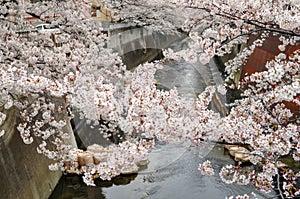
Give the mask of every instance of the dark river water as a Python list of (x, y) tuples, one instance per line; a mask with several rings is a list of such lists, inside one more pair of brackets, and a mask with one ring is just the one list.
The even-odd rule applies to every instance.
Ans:
[(111, 181), (96, 181), (97, 187), (87, 187), (82, 181), (80, 176), (70, 176), (72, 175), (63, 176), (50, 199), (140, 199), (203, 199), (210, 198), (215, 199), (224, 198), (227, 196), (249, 194), (254, 191), (257, 195), (257, 198), (268, 198), (275, 193), (270, 194), (272, 195), (263, 194), (254, 190), (251, 186), (228, 185), (223, 183), (217, 175), (208, 177), (202, 176), (197, 169), (199, 164), (205, 160), (210, 160), (213, 164), (216, 171), (220, 170), (222, 166), (233, 162), (229, 156), (224, 153), (223, 147), (218, 145), (212, 146), (205, 146), (202, 148), (177, 146), (179, 145), (166, 144), (157, 146), (150, 155), (148, 168), (141, 170), (138, 174), (118, 176)]

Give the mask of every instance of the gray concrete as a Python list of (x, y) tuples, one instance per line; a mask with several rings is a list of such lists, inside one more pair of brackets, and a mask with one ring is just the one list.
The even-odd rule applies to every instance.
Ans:
[[(18, 112), (11, 108), (7, 113), (7, 118), (1, 128), (6, 130), (5, 136), (0, 137), (0, 171), (1, 169), (0, 178), (0, 199), (46, 199), (49, 197), (62, 175), (61, 171), (52, 172), (48, 169), (48, 165), (53, 162), (42, 155), (37, 153), (36, 148), (38, 144), (36, 141), (29, 145), (24, 144), (16, 128), (18, 121)], [(68, 142), (76, 147), (75, 139), (71, 133), (71, 138)], [(72, 131), (69, 125), (63, 130), (70, 132)]]
[(151, 61), (158, 57), (162, 55), (162, 50), (170, 47), (174, 42), (179, 41), (186, 37), (185, 35), (178, 33), (165, 33), (151, 30), (144, 28), (137, 28), (123, 27), (117, 28), (111, 27), (109, 34), (108, 47), (116, 51), (121, 56), (124, 63), (127, 67), (127, 69), (131, 69), (139, 65), (148, 61)]
[(131, 29), (126, 29), (122, 31), (122, 29), (116, 30), (111, 30), (109, 37), (108, 47), (113, 49), (117, 51), (121, 55), (134, 51), (141, 49), (145, 50), (145, 54), (147, 49), (164, 49), (169, 47), (169, 45), (176, 41), (186, 37), (185, 35), (177, 33), (170, 33), (166, 34), (161, 32), (151, 30), (144, 28), (129, 28)]

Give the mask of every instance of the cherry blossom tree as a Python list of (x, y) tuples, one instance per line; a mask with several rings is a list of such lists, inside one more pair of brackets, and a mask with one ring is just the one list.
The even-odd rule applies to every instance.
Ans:
[[(91, 5), (89, 1), (41, 1), (34, 3), (3, 0), (0, 5), (1, 34), (0, 38), (0, 70), (1, 102), (0, 125), (5, 121), (7, 111), (14, 109), (19, 112), (19, 123), (17, 128), (25, 144), (29, 144), (36, 140), (39, 144), (38, 151), (56, 162), (49, 168), (81, 174), (88, 185), (94, 185), (93, 180), (98, 177), (108, 180), (117, 175), (129, 167), (144, 160), (156, 139), (170, 142), (189, 143), (199, 145), (204, 141), (246, 146), (249, 152), (248, 157), (253, 166), (252, 170), (245, 170), (241, 164), (224, 166), (219, 173), (220, 177), (225, 183), (250, 184), (262, 191), (268, 192), (276, 186), (281, 198), (299, 196), (299, 189), (296, 182), (300, 174), (293, 168), (278, 166), (283, 157), (289, 156), (295, 161), (299, 161), (300, 153), (298, 112), (288, 108), (288, 103), (293, 103), (299, 106), (299, 49), (287, 54), (285, 50), (287, 46), (299, 46), (300, 1), (296, 0), (283, 1), (269, 0), (215, 0), (211, 1), (195, 0), (142, 0), (110, 1), (106, 3), (115, 21), (122, 22), (164, 31), (178, 31), (188, 34), (190, 39), (189, 48), (176, 52), (166, 49), (162, 60), (141, 65), (132, 71), (128, 71), (117, 54), (105, 47), (108, 38), (102, 31), (100, 26), (91, 19), (90, 14)], [(232, 52), (234, 48), (242, 45), (246, 46), (240, 49), (233, 59), (226, 62), (226, 88), (240, 89), (242, 93), (240, 98), (231, 103), (228, 115), (222, 117), (208, 108), (215, 92), (226, 93), (222, 84), (216, 88), (210, 85), (195, 99), (186, 99), (179, 95), (176, 89), (160, 90), (156, 87), (154, 75), (157, 69), (163, 67), (164, 62), (183, 58), (191, 62), (198, 59), (205, 64), (215, 56), (223, 56)], [(125, 141), (101, 150), (108, 155), (97, 163), (81, 164), (78, 160), (83, 151), (71, 148), (62, 141), (69, 135), (63, 129), (70, 121), (73, 114), (70, 107), (93, 126), (100, 126), (99, 131), (106, 135), (117, 131), (125, 135)], [(255, 49), (261, 47), (268, 38), (275, 35), (281, 40), (278, 48), (281, 52), (265, 64), (264, 69), (251, 74), (247, 74), (237, 83), (234, 79)], [(31, 16), (51, 27), (59, 26), (61, 33), (55, 36), (50, 33), (42, 33), (29, 29), (24, 32), (25, 16)], [(202, 174), (211, 175), (216, 173), (208, 160), (198, 166)], [(57, 147), (53, 150), (46, 147), (51, 143)], [(249, 198), (245, 195), (236, 198)], [(145, 139), (151, 138), (151, 143)], [(0, 134), (5, 134), (3, 129)]]
[[(240, 99), (231, 104), (230, 114), (223, 118), (218, 130), (219, 140), (227, 143), (247, 145), (250, 150), (250, 162), (263, 170), (245, 173), (240, 166), (228, 166), (221, 169), (220, 176), (225, 183), (232, 183), (247, 184), (251, 182), (258, 189), (268, 192), (275, 186), (274, 181), (276, 176), (279, 184), (279, 176), (284, 175), (283, 188), (277, 185), (281, 197), (293, 197), (299, 193), (294, 180), (300, 174), (289, 169), (279, 170), (279, 159), (285, 156), (292, 155), (295, 161), (298, 161), (299, 123), (298, 113), (299, 105), (299, 71), (298, 50), (287, 54), (285, 50), (287, 46), (299, 46), (299, 1), (264, 1), (164, 1), (167, 6), (162, 6), (157, 2), (133, 1), (126, 1), (126, 5), (119, 10), (120, 18), (126, 20), (127, 13), (132, 10), (131, 5), (137, 6), (137, 15), (131, 14), (131, 18), (136, 18), (136, 24), (147, 24), (149, 16), (141, 17), (139, 13), (143, 13), (141, 4), (151, 5), (153, 16), (149, 17), (154, 20), (160, 10), (169, 11), (167, 16), (172, 16), (174, 10), (181, 10), (182, 17), (186, 17), (186, 21), (182, 26), (182, 30), (188, 32), (192, 41), (190, 45), (192, 51), (198, 54), (199, 60), (206, 64), (214, 55), (221, 56), (230, 53), (237, 45), (248, 44), (234, 58), (226, 63), (226, 69), (228, 86), (241, 89), (243, 93)], [(235, 82), (234, 79), (255, 49), (261, 47), (270, 36), (277, 36), (280, 41), (278, 48), (281, 52), (272, 60), (266, 63), (263, 70), (248, 75), (239, 82)], [(165, 55), (172, 58), (183, 57), (190, 61), (190, 55), (184, 50), (180, 52), (167, 51)], [(209, 162), (204, 162), (199, 168), (202, 173), (213, 174), (212, 168)], [(293, 110), (289, 108), (288, 103), (294, 104)], [(169, 29), (176, 29), (176, 26), (168, 25)], [(249, 43), (249, 37), (257, 37)], [(291, 174), (291, 178), (287, 177), (286, 173)]]

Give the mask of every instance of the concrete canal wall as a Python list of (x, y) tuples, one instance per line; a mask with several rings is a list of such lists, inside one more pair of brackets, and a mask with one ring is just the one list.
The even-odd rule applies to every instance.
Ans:
[[(0, 179), (0, 199), (47, 199), (53, 191), (62, 174), (62, 171), (50, 171), (47, 166), (52, 163), (49, 159), (42, 155), (37, 153), (36, 148), (39, 144), (35, 141), (29, 145), (24, 144), (16, 128), (18, 121), (18, 112), (12, 109), (7, 112), (7, 119), (0, 128), (6, 130), (4, 136), (0, 137)], [(76, 146), (75, 139), (71, 133), (71, 138), (67, 141), (74, 146)], [(70, 126), (66, 126), (64, 130), (71, 132)]]

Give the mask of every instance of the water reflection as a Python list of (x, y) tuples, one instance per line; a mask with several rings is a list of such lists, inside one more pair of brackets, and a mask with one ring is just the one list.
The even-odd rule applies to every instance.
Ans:
[[(228, 155), (224, 155), (224, 150), (222, 146), (216, 145), (212, 151), (204, 158), (199, 158), (199, 149), (195, 147), (187, 148), (169, 144), (158, 146), (149, 157), (150, 162), (148, 166), (137, 175), (122, 175), (115, 178), (111, 181), (106, 181), (96, 180), (96, 187), (87, 187), (82, 181), (80, 176), (73, 176), (69, 175), (62, 178), (59, 183), (50, 199), (77, 199), (81, 198), (88, 199), (117, 199), (121, 198), (132, 199), (183, 199), (210, 198), (215, 199), (224, 198), (227, 196), (236, 195), (254, 192), (257, 194), (257, 198), (261, 199), (270, 197), (272, 195), (263, 194), (256, 191), (252, 186), (240, 186), (235, 184), (231, 185), (224, 184), (217, 175), (210, 177), (202, 176), (197, 169), (199, 163), (207, 159), (211, 160), (217, 172), (225, 164), (234, 163)], [(276, 194), (270, 193), (274, 196)]]
[(80, 199), (105, 199), (107, 198), (103, 192), (102, 188), (106, 188), (114, 186), (125, 185), (129, 184), (130, 182), (136, 178), (137, 174), (133, 174), (129, 175), (123, 175), (115, 177), (113, 180), (109, 181), (103, 181), (99, 179), (95, 180), (96, 187), (89, 187), (84, 184), (81, 177), (77, 175), (64, 175), (60, 180), (57, 186), (52, 194), (49, 199), (75, 199), (73, 198)]
[[(147, 173), (140, 173), (135, 180), (126, 186), (118, 187), (114, 186), (109, 188), (102, 188), (107, 198), (129, 198), (166, 199), (172, 198), (173, 199), (180, 199), (184, 198), (188, 199), (203, 198), (225, 198), (226, 196), (250, 193), (255, 190), (250, 186), (225, 185), (217, 175), (212, 177), (202, 176), (197, 169), (199, 163), (204, 160), (199, 159), (197, 148), (191, 148), (186, 151), (174, 162), (166, 167)], [(218, 146), (206, 157), (213, 162), (217, 169), (231, 161), (228, 157), (216, 158), (216, 155), (222, 151), (222, 147)], [(268, 196), (257, 192), (258, 198), (265, 198)]]
[(163, 89), (168, 90), (176, 88), (179, 93), (183, 96), (187, 98), (194, 98), (198, 96), (205, 88), (207, 84), (207, 76), (205, 72), (206, 66), (202, 65), (203, 64), (197, 63), (193, 64), (182, 61), (178, 62), (173, 62), (165, 64), (163, 69), (158, 70), (155, 75), (155, 77), (158, 81), (158, 87)]

